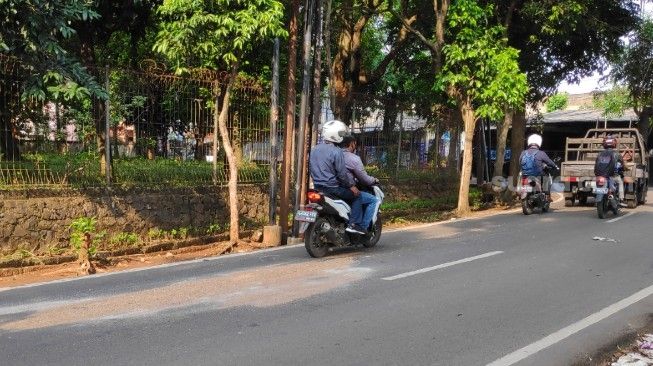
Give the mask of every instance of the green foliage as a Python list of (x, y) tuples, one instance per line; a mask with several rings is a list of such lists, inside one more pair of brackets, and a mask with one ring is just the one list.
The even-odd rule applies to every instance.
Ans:
[(24, 67), (31, 71), (22, 97), (44, 100), (48, 92), (56, 98), (68, 100), (93, 95), (104, 98), (106, 93), (87, 71), (63, 45), (77, 33), (73, 24), (99, 18), (99, 14), (91, 8), (89, 1), (81, 0), (25, 0), (21, 1), (2, 1), (0, 8), (0, 23), (4, 26), (0, 35), (0, 52), (5, 52), (17, 58)]
[(83, 244), (87, 235), (90, 236), (91, 243), (88, 249), (89, 255), (93, 255), (97, 252), (98, 244), (106, 235), (106, 231), (97, 232), (96, 228), (97, 222), (96, 218), (92, 217), (79, 217), (73, 221), (69, 227), (71, 231), (70, 243), (75, 251), (79, 251)]
[(611, 76), (616, 82), (623, 83), (627, 88), (632, 99), (632, 103), (637, 110), (653, 107), (653, 68), (650, 66), (653, 65), (653, 19), (647, 18), (639, 22), (637, 28), (630, 36), (626, 48), (613, 61), (613, 68)]
[(559, 110), (563, 110), (567, 107), (568, 101), (568, 93), (558, 93), (549, 97), (546, 102), (546, 111), (551, 112)]
[(164, 0), (158, 11), (163, 21), (154, 46), (154, 51), (163, 55), (174, 63), (177, 71), (183, 71), (191, 67), (203, 67), (220, 70), (224, 65), (231, 65), (238, 62), (244, 54), (252, 50), (255, 45), (265, 39), (287, 35), (282, 22), (284, 9), (282, 1), (272, 0), (208, 0), (204, 1), (188, 0)]
[(603, 116), (607, 118), (614, 117), (619, 117), (623, 115), (625, 110), (633, 105), (632, 99), (627, 89), (620, 86), (614, 86), (613, 88), (605, 92), (595, 95), (593, 103), (595, 108), (601, 110)]
[(206, 230), (206, 234), (211, 235), (219, 233), (221, 233), (227, 230), (226, 226), (218, 223), (214, 223), (214, 224), (209, 225), (207, 229)]
[(148, 234), (147, 235), (150, 240), (155, 240), (160, 239), (165, 237), (165, 231), (158, 228), (152, 228), (148, 230)]
[(481, 7), (475, 0), (461, 0), (453, 3), (448, 19), (448, 31), (452, 41), (443, 48), (445, 59), (442, 74), (438, 77), (436, 85), (440, 90), (447, 91), (450, 96), (461, 100), (469, 99), (475, 107), (475, 116), (500, 120), (506, 107), (523, 109), (525, 96), (528, 90), (526, 75), (520, 71), (518, 62), (519, 51), (507, 45), (507, 39), (504, 38), (505, 30), (502, 26), (492, 26), (489, 21), (493, 14), (493, 7)]
[(123, 232), (115, 235), (110, 239), (110, 244), (114, 247), (126, 247), (134, 245), (138, 243), (139, 239), (138, 235), (134, 233)]
[(505, 11), (510, 8), (509, 4), (516, 4), (508, 32), (511, 46), (520, 50), (520, 68), (527, 73), (529, 83), (532, 88), (528, 96), (530, 102), (536, 102), (553, 93), (561, 81), (565, 80), (575, 82), (597, 70), (605, 70), (605, 60), (620, 52), (622, 45), (622, 37), (628, 34), (637, 22), (637, 6), (635, 1), (591, 0), (530, 0), (514, 2), (504, 0), (499, 3), (499, 19), (507, 18)]

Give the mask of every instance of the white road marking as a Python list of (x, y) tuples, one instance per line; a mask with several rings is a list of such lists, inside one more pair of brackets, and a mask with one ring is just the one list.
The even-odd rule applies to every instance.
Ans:
[(483, 254), (454, 261), (438, 265), (417, 270), (396, 275), (382, 278), (384, 280), (390, 281), (404, 278), (428, 272), (444, 268), (485, 258), (504, 253), (503, 251), (496, 251)]
[(509, 366), (521, 361), (540, 351), (553, 345), (565, 339), (586, 328), (599, 322), (624, 309), (652, 295), (653, 295), (653, 285), (642, 290), (603, 309), (583, 319), (518, 350), (507, 355), (487, 365), (488, 366)]
[(638, 213), (634, 211), (632, 212), (630, 212), (622, 216), (620, 216), (616, 218), (606, 221), (607, 223), (611, 223), (616, 222), (620, 220), (635, 214), (636, 213)]

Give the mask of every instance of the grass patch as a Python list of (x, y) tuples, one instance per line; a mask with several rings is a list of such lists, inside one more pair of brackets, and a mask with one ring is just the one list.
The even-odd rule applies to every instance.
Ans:
[[(99, 156), (93, 152), (80, 152), (78, 153), (25, 153), (20, 161), (0, 161), (0, 188), (10, 188), (18, 186), (71, 186), (76, 188), (91, 187), (102, 187), (106, 184), (100, 168)], [(185, 161), (163, 158), (157, 158), (153, 160), (138, 157), (114, 159), (112, 163), (114, 185), (126, 187), (139, 186), (183, 187), (204, 185), (213, 183), (213, 167), (211, 163), (195, 160)], [(245, 164), (239, 168), (239, 181), (243, 183), (254, 183), (267, 182), (269, 175), (269, 167), (264, 165)], [(221, 161), (217, 170), (218, 183), (227, 183), (227, 169)]]

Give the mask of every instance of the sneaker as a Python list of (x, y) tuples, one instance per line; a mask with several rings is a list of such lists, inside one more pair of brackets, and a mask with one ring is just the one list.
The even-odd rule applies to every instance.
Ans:
[(368, 232), (359, 226), (360, 225), (351, 224), (346, 228), (346, 232), (358, 234), (362, 235), (366, 235), (367, 233)]

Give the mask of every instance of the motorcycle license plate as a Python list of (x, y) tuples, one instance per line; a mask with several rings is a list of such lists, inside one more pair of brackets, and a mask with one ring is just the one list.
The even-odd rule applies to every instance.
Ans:
[(317, 217), (317, 211), (310, 211), (298, 210), (295, 215), (295, 220), (298, 221), (303, 222), (307, 222), (311, 223), (316, 221)]
[(531, 186), (522, 186), (521, 188), (522, 192), (530, 193), (533, 192), (533, 187)]
[(608, 188), (602, 188), (598, 187), (600, 188), (594, 188), (593, 191), (596, 194), (608, 194)]

